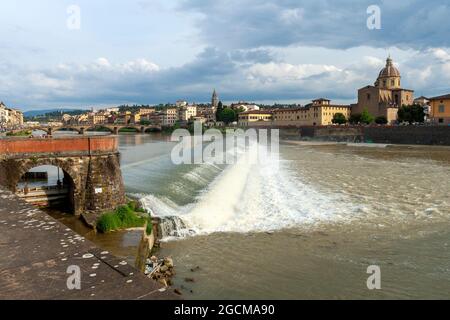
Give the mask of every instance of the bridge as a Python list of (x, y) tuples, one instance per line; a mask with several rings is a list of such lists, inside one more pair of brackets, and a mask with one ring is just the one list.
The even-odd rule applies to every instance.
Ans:
[[(25, 198), (30, 198), (31, 203), (33, 195), (38, 199), (49, 200), (56, 200), (64, 191), (68, 199), (68, 210), (77, 215), (89, 212), (94, 213), (112, 209), (126, 202), (123, 181), (120, 168), (120, 156), (118, 150), (118, 136), (100, 136), (96, 137), (78, 136), (77, 137), (45, 138), (18, 138), (0, 139), (0, 185), (14, 193)], [(23, 176), (30, 170), (45, 165), (50, 165), (62, 169), (64, 185), (60, 186), (61, 190), (35, 190), (30, 194), (25, 195), (25, 191), (18, 188), (18, 184)]]
[[(109, 131), (111, 134), (116, 135), (123, 129), (130, 129), (134, 130), (139, 133), (144, 133), (150, 131), (161, 131), (162, 129), (161, 125), (151, 125), (125, 124), (121, 125), (117, 124), (98, 124), (96, 125), (89, 124), (85, 125), (73, 125), (51, 126), (35, 126), (26, 128), (30, 130), (42, 131), (46, 132), (48, 135), (52, 135), (54, 132), (63, 130), (68, 131), (73, 131), (78, 133), (83, 134), (88, 131), (96, 131), (100, 130)], [(22, 130), (15, 130), (10, 132), (14, 133)]]

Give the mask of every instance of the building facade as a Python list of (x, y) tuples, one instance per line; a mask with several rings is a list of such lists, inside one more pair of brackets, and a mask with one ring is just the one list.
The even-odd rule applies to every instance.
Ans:
[(430, 99), (430, 104), (431, 108), (430, 113), (430, 120), (434, 123), (440, 125), (450, 125), (450, 94), (445, 95), (431, 98)]
[(238, 125), (242, 127), (255, 126), (261, 125), (262, 126), (269, 125), (272, 123), (273, 115), (272, 111), (256, 110), (252, 111), (248, 111), (240, 113), (238, 117)]
[(340, 113), (344, 115), (346, 119), (349, 119), (351, 112), (351, 107), (348, 105), (332, 105), (330, 100), (321, 98), (319, 99), (313, 100), (312, 104), (306, 105), (305, 107), (291, 108), (284, 108), (273, 110), (273, 124), (276, 126), (312, 126), (333, 125), (332, 121), (335, 115), (336, 114)]
[(398, 118), (398, 109), (404, 105), (412, 105), (414, 100), (414, 91), (409, 89), (403, 89), (401, 86), (401, 76), (399, 70), (394, 66), (393, 61), (389, 56), (386, 62), (386, 66), (381, 70), (377, 79), (373, 86), (367, 86), (358, 90), (358, 103), (354, 106), (353, 114), (361, 114), (365, 108), (371, 114), (376, 117), (386, 117), (387, 121), (391, 124), (396, 122)]
[(24, 122), (23, 119), (23, 114), (21, 111), (14, 109), (9, 108), (2, 102), (0, 102), (0, 129), (4, 130), (9, 129), (13, 129), (22, 127)]
[(192, 120), (193, 118), (197, 116), (197, 106), (193, 105), (185, 105), (187, 106), (180, 107), (179, 110), (179, 120), (181, 121), (188, 122)]
[(167, 127), (175, 125), (175, 123), (179, 120), (178, 115), (178, 109), (174, 108), (170, 108), (163, 110), (160, 115), (161, 117), (161, 125)]

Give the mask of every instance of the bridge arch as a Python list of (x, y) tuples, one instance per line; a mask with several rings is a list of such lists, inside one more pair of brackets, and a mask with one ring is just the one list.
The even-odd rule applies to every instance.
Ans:
[(114, 132), (114, 128), (108, 127), (110, 126), (100, 125), (96, 125), (94, 126), (90, 126), (85, 128), (85, 131), (98, 131), (100, 129), (105, 132), (115, 133)]
[(78, 134), (82, 133), (83, 129), (81, 128), (79, 129), (74, 127), (68, 126), (65, 126), (61, 127), (57, 127), (51, 128), (51, 132), (63, 131), (67, 132), (69, 131), (73, 132), (77, 132)]
[[(124, 126), (122, 126), (118, 127), (118, 131), (119, 133), (122, 132), (132, 131), (132, 130), (137, 133), (141, 132), (141, 128), (140, 126), (126, 125)], [(124, 130), (126, 131), (123, 131)]]

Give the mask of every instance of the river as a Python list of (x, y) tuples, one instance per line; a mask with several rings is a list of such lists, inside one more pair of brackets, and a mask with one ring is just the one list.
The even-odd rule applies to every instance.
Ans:
[[(231, 166), (201, 165), (174, 165), (169, 157), (174, 144), (162, 135), (120, 135), (121, 166), (127, 193), (140, 199), (148, 209), (164, 220), (165, 237), (158, 255), (174, 257), (176, 267), (175, 287), (181, 288), (186, 299), (368, 299), (447, 298), (450, 290), (450, 148), (394, 146), (365, 147), (337, 145), (305, 145), (285, 142), (280, 147), (280, 161), (251, 166), (240, 163)], [(125, 231), (106, 235), (88, 234), (89, 238), (106, 249), (133, 262), (139, 237), (137, 231)], [(382, 290), (368, 290), (367, 285), (367, 268), (372, 265), (380, 266)], [(70, 217), (56, 216), (76, 229)], [(77, 230), (85, 234), (87, 230)]]

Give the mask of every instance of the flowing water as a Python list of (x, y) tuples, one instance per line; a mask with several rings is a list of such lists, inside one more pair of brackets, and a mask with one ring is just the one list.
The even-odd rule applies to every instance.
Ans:
[[(160, 135), (121, 135), (120, 140), (123, 174), (128, 195), (139, 198), (154, 215), (161, 217), (164, 236), (160, 255), (174, 257), (177, 273), (174, 284), (181, 289), (187, 299), (230, 299), (377, 298), (449, 298), (450, 286), (450, 148), (392, 146), (375, 148), (338, 145), (306, 145), (285, 143), (280, 146), (280, 159), (268, 161), (260, 165), (252, 165), (243, 160), (233, 165), (173, 165), (170, 156), (174, 143)], [(115, 253), (133, 261), (139, 236), (130, 231), (92, 240), (110, 248)], [(374, 264), (381, 268), (381, 290), (367, 290), (367, 268)]]

